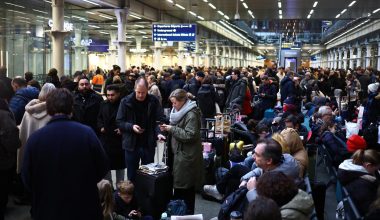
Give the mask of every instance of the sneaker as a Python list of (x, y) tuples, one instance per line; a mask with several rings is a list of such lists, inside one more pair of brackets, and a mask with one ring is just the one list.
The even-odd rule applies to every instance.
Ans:
[(224, 196), (218, 192), (217, 187), (216, 189), (216, 185), (204, 185), (203, 189), (205, 193), (206, 194), (214, 198), (219, 201), (221, 201), (222, 200)]

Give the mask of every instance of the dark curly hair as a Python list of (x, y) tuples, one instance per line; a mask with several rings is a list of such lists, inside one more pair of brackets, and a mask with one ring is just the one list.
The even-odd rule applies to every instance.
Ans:
[(58, 113), (69, 115), (72, 113), (73, 105), (74, 101), (72, 93), (67, 89), (65, 88), (61, 88), (63, 89), (58, 89), (54, 90), (47, 96), (46, 103), (47, 113), (52, 116)]
[(280, 210), (276, 202), (269, 198), (268, 198), (260, 196), (259, 197), (250, 203), (247, 208), (244, 214), (244, 220), (281, 220), (281, 215)]
[(286, 204), (291, 201), (298, 192), (298, 189), (294, 181), (283, 173), (278, 171), (268, 171), (263, 174), (258, 180), (257, 185), (257, 192), (259, 196), (264, 196), (273, 199), (277, 204), (280, 207)]

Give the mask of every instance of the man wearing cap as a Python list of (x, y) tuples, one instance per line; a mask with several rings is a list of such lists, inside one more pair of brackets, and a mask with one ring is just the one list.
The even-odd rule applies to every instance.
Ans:
[(183, 89), (187, 91), (189, 93), (196, 99), (197, 95), (198, 95), (198, 91), (201, 86), (201, 83), (205, 76), (204, 72), (202, 71), (198, 71), (195, 76), (196, 77), (191, 78), (187, 84), (185, 85)]

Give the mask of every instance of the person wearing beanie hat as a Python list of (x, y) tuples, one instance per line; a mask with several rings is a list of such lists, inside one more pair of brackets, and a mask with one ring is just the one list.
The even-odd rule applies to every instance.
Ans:
[(373, 84), (369, 84), (368, 87), (368, 93), (377, 93), (378, 92), (379, 84), (380, 83), (371, 83)]
[(352, 134), (348, 139), (346, 145), (347, 143), (347, 148), (348, 152), (353, 153), (357, 150), (362, 149), (366, 149), (367, 145), (366, 141), (360, 136), (356, 134)]
[(364, 109), (362, 121), (362, 126), (363, 128), (367, 128), (371, 123), (377, 123), (378, 119), (380, 115), (380, 100), (376, 97), (379, 96), (380, 92), (378, 92), (379, 87), (380, 83), (373, 83), (369, 85), (368, 86), (368, 99), (366, 104), (364, 107)]

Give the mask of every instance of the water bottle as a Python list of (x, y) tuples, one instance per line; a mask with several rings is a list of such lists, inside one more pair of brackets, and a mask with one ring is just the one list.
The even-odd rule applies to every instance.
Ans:
[(165, 212), (161, 214), (161, 220), (166, 220), (170, 219), (167, 214), (166, 212)]
[(242, 220), (242, 216), (243, 217), (241, 212), (237, 211), (232, 211), (234, 212), (231, 212), (230, 216), (230, 220)]

